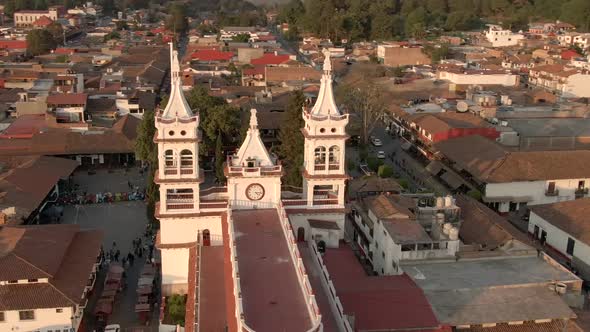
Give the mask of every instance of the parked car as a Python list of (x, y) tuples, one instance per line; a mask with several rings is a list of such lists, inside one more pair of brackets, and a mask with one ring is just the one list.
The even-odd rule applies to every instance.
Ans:
[(383, 151), (378, 151), (377, 154), (377, 158), (380, 159), (385, 159), (386, 157), (385, 152)]
[(372, 140), (371, 141), (374, 146), (379, 147), (383, 145), (382, 141), (378, 138), (372, 138)]

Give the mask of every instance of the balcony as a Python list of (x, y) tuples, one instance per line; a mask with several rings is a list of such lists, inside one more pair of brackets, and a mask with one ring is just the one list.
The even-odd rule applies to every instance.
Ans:
[(575, 192), (575, 198), (581, 198), (589, 194), (589, 188), (578, 188)]
[(546, 196), (558, 196), (559, 194), (559, 190), (557, 189), (553, 189), (555, 190), (546, 190), (545, 195)]

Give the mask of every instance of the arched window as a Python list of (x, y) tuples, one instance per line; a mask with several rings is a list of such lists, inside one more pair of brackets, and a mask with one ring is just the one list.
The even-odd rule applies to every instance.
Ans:
[(331, 146), (329, 150), (329, 163), (332, 164), (338, 164), (340, 160), (340, 148), (337, 146)]
[(181, 168), (189, 168), (193, 166), (193, 155), (191, 151), (186, 149), (181, 151)]
[(173, 150), (166, 150), (165, 153), (165, 166), (166, 168), (175, 167), (176, 165), (174, 154)]
[(321, 164), (325, 164), (326, 158), (326, 148), (322, 146), (315, 148), (315, 163), (316, 165)]

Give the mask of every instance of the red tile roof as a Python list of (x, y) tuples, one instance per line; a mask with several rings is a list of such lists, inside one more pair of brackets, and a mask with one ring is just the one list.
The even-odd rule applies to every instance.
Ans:
[(288, 55), (276, 55), (273, 53), (266, 53), (261, 57), (256, 59), (252, 59), (251, 62), (252, 65), (277, 65), (281, 64), (290, 60), (290, 56)]
[(56, 94), (48, 96), (46, 101), (48, 105), (86, 105), (88, 95), (83, 93), (77, 93), (75, 94)]
[(48, 17), (43, 15), (33, 22), (33, 26), (40, 27), (46, 27), (52, 24), (54, 22)]
[(13, 284), (0, 285), (0, 311), (64, 307), (76, 305), (81, 303), (83, 293), (99, 252), (103, 236), (102, 232), (93, 230), (81, 231), (78, 225), (39, 225), (31, 227), (5, 227), (0, 230), (0, 242), (5, 244), (0, 253), (0, 280), (6, 281), (20, 279), (30, 279), (49, 278), (49, 283)]
[(54, 54), (67, 55), (71, 55), (75, 53), (75, 49), (70, 48), (66, 48), (60, 47), (61, 48), (57, 48), (54, 52)]
[(195, 60), (206, 61), (228, 61), (233, 58), (234, 54), (235, 53), (229, 52), (225, 52), (214, 50), (200, 50), (191, 54), (191, 59)]
[(265, 66), (263, 65), (257, 65), (253, 67), (255, 68), (249, 68), (245, 69), (242, 71), (243, 75), (248, 76), (257, 76), (259, 75), (264, 76), (265, 72)]
[(573, 58), (579, 57), (582, 56), (575, 51), (573, 50), (566, 50), (561, 52), (561, 59), (566, 60), (570, 60)]
[(6, 49), (10, 50), (21, 49), (25, 49), (27, 48), (27, 44), (26, 40), (0, 40), (0, 49)]
[(407, 274), (396, 276), (368, 276), (358, 261), (350, 247), (341, 244), (339, 249), (327, 249), (323, 259), (333, 281), (338, 296), (342, 302), (344, 312), (348, 315), (354, 315), (355, 330), (369, 331), (374, 330), (393, 330), (398, 331), (413, 330), (436, 331), (439, 327), (439, 323), (427, 299), (422, 291)]

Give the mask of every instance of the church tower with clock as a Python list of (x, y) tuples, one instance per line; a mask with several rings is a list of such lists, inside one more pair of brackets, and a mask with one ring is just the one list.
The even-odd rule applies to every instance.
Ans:
[(269, 154), (261, 139), (257, 121), (256, 110), (252, 108), (249, 125), (246, 137), (236, 154), (229, 157), (226, 165), (225, 172), (227, 179), (228, 192), (230, 207), (234, 209), (269, 208), (273, 208), (280, 202), (281, 196), (281, 182), (282, 168), (275, 157)]

